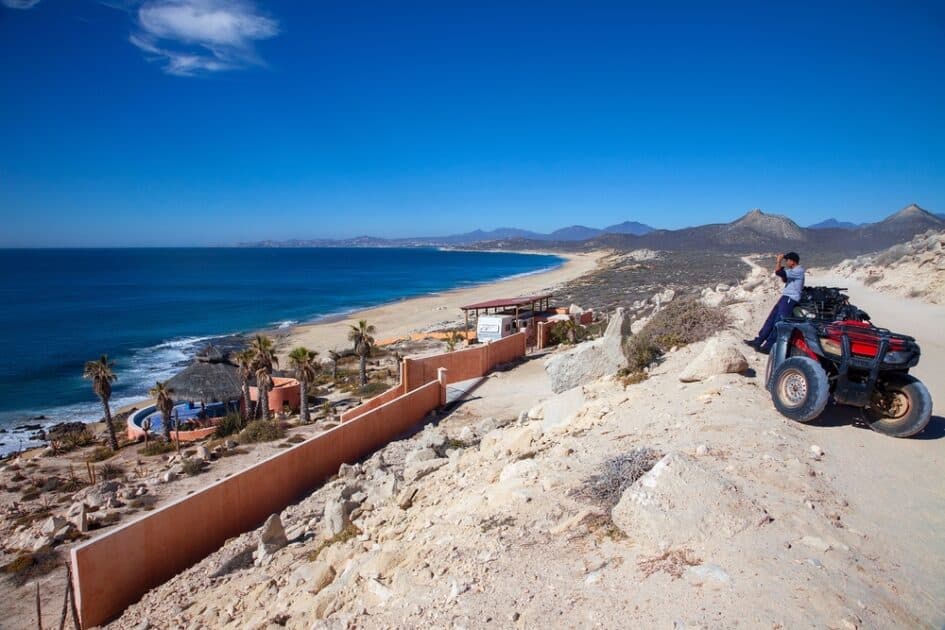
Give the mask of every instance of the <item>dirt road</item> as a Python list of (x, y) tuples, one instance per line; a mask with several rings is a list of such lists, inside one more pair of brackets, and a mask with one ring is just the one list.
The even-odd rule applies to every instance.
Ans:
[(831, 406), (821, 418), (809, 427), (811, 437), (828, 453), (833, 481), (853, 505), (850, 526), (871, 534), (874, 540), (914, 578), (913, 588), (926, 595), (931, 624), (940, 628), (945, 622), (945, 485), (941, 477), (945, 450), (945, 420), (940, 412), (945, 402), (945, 307), (877, 292), (856, 282), (831, 276), (825, 269), (808, 272), (807, 285), (846, 286), (853, 303), (870, 314), (874, 324), (916, 337), (922, 349), (921, 363), (911, 373), (925, 382), (933, 398), (933, 419), (924, 433), (910, 439), (894, 439), (873, 432), (860, 421), (861, 414), (852, 409)]

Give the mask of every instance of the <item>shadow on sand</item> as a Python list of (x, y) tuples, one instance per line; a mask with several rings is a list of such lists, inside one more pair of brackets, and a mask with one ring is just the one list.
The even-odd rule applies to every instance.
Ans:
[[(863, 409), (842, 405), (836, 405), (831, 401), (820, 417), (812, 423), (825, 428), (851, 426), (863, 429), (870, 429), (869, 423), (865, 420)], [(911, 439), (928, 440), (933, 440), (945, 438), (945, 418), (934, 414), (929, 423), (923, 431)]]

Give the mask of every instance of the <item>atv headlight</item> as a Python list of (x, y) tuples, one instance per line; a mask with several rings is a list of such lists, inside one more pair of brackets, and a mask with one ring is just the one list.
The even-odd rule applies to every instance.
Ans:
[(828, 338), (824, 338), (820, 340), (821, 346), (825, 352), (834, 355), (841, 355), (842, 353), (841, 345), (837, 342)]
[(896, 364), (901, 363), (905, 363), (909, 358), (909, 353), (904, 352), (900, 351), (893, 351), (886, 354), (884, 358), (884, 362)]

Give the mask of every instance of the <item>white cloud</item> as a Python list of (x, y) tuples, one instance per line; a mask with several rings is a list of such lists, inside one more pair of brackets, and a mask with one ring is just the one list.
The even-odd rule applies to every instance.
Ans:
[(0, 4), (8, 8), (15, 9), (29, 9), (33, 7), (38, 4), (40, 0), (0, 0)]
[(139, 7), (137, 13), (137, 31), (130, 36), (131, 43), (148, 54), (153, 60), (163, 62), (166, 73), (183, 76), (191, 76), (264, 64), (255, 52), (255, 41), (272, 38), (279, 33), (279, 23), (274, 19), (261, 15), (252, 3), (241, 0), (148, 0)]

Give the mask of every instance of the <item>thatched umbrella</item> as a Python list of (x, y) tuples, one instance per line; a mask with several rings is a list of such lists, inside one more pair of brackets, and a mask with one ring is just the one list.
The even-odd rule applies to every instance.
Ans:
[(166, 385), (173, 393), (174, 400), (186, 400), (205, 403), (215, 401), (227, 402), (239, 399), (242, 394), (242, 386), (237, 367), (227, 361), (224, 355), (212, 345), (208, 345), (204, 350), (197, 354), (193, 363), (185, 369), (167, 381)]

